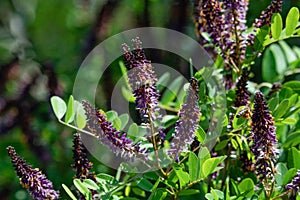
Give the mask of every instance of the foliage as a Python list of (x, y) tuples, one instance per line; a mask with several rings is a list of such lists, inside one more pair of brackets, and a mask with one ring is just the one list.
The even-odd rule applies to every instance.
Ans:
[[(148, 56), (142, 57), (145, 53), (137, 38), (133, 40), (133, 57), (126, 58), (131, 52), (124, 47), (124, 61), (118, 62), (121, 73), (128, 80), (122, 87), (122, 94), (127, 101), (136, 106), (141, 115), (137, 115), (138, 122), (129, 124), (129, 114), (120, 114), (113, 110), (104, 111), (94, 108), (87, 102), (80, 102), (71, 95), (67, 101), (54, 94), (50, 100), (53, 112), (59, 122), (84, 136), (90, 136), (101, 145), (107, 146), (121, 161), (117, 170), (113, 175), (94, 168), (95, 174), (88, 177), (74, 177), (61, 184), (63, 189), (60, 194), (65, 193), (72, 199), (122, 199), (126, 200), (143, 199), (157, 200), (162, 199), (207, 199), (211, 200), (226, 199), (284, 199), (299, 198), (300, 142), (300, 126), (299, 122), (300, 100), (300, 82), (295, 74), (299, 73), (300, 55), (299, 47), (289, 45), (285, 40), (300, 37), (299, 9), (294, 7), (289, 10), (284, 22), (281, 13), (273, 13), (270, 24), (253, 30), (254, 26), (242, 31), (250, 35), (254, 35), (253, 43), (249, 42), (246, 49), (239, 47), (241, 51), (235, 52), (240, 59), (232, 62), (233, 55), (223, 50), (213, 39), (214, 35), (201, 30), (199, 35), (208, 41), (203, 45), (209, 48), (216, 59), (213, 67), (215, 71), (222, 72), (225, 85), (228, 72), (232, 77), (232, 87), (226, 88), (226, 115), (221, 123), (222, 130), (212, 150), (208, 145), (210, 120), (214, 110), (212, 106), (218, 99), (212, 96), (204, 79), (206, 71), (201, 70), (194, 73), (190, 83), (184, 84), (181, 76), (171, 80), (170, 74), (166, 73), (156, 78)], [(140, 174), (130, 163), (137, 160), (150, 169)], [(81, 172), (92, 170), (84, 168), (89, 161), (85, 152), (79, 155), (75, 155), (84, 161), (76, 164), (82, 165)], [(257, 70), (251, 70), (251, 66), (260, 65), (262, 83), (252, 78)], [(142, 86), (143, 90), (135, 89), (136, 80), (148, 80)], [(135, 77), (129, 72), (131, 68), (136, 68), (141, 77)], [(160, 117), (159, 109), (167, 110), (167, 114)], [(127, 126), (127, 133), (121, 131)], [(230, 38), (239, 37), (230, 34)], [(78, 153), (74, 143), (74, 152)], [(240, 58), (245, 53), (245, 59)], [(261, 54), (261, 64), (258, 59)], [(72, 187), (69, 180), (73, 180)], [(86, 147), (81, 146), (80, 151)], [(174, 140), (179, 146), (174, 145)], [(246, 101), (238, 103), (242, 99)], [(142, 69), (146, 66), (147, 70)]]

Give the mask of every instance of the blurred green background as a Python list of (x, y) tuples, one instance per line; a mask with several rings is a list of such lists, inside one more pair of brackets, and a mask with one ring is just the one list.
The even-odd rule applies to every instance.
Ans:
[[(67, 197), (60, 184), (72, 185), (72, 178), (74, 174), (70, 166), (72, 162), (72, 135), (73, 131), (61, 125), (56, 121), (49, 104), (50, 97), (57, 94), (66, 100), (71, 93), (77, 71), (85, 57), (97, 44), (109, 37), (122, 31), (138, 27), (151, 26), (158, 26), (173, 29), (184, 33), (196, 39), (193, 22), (193, 2), (189, 0), (57, 0), (46, 1), (38, 0), (0, 0), (0, 7), (0, 156), (0, 199), (29, 199), (27, 193), (20, 185), (6, 152), (6, 147), (10, 145), (14, 146), (19, 154), (35, 167), (39, 167), (53, 181), (55, 189), (59, 189), (63, 198)], [(119, 70), (108, 70), (104, 79), (100, 81), (97, 105), (105, 110), (110, 108), (108, 103), (112, 87), (105, 87), (115, 83), (120, 75)], [(249, 26), (253, 23), (254, 18), (259, 16), (261, 11), (269, 4), (271, 0), (251, 0), (247, 17)], [(290, 7), (300, 5), (299, 0), (285, 0), (283, 15), (284, 17)], [(115, 173), (111, 170), (94, 160), (94, 169), (98, 172)], [(298, 40), (294, 39), (288, 42), (293, 45), (298, 44)], [(168, 63), (171, 67), (174, 63)]]

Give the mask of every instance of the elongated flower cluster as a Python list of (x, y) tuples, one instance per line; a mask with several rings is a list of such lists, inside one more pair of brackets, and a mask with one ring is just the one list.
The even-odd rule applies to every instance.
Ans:
[[(132, 89), (132, 93), (136, 99), (136, 108), (140, 113), (141, 117), (144, 122), (158, 122), (161, 118), (160, 109), (158, 105), (159, 92), (156, 87), (157, 78), (150, 61), (146, 59), (144, 51), (142, 48), (142, 44), (138, 37), (132, 40), (134, 45), (134, 49), (131, 53), (130, 48), (127, 44), (122, 44), (124, 62), (126, 67), (128, 71), (128, 81)], [(161, 126), (157, 126), (155, 132), (160, 136), (160, 140), (164, 140), (165, 135)]]
[(241, 76), (236, 86), (236, 95), (235, 106), (237, 107), (249, 105), (250, 101), (250, 95), (251, 95), (249, 91), (248, 90), (247, 86), (247, 82), (249, 78), (249, 71), (245, 68), (244, 68)]
[(87, 123), (86, 130), (92, 133), (98, 138), (100, 142), (108, 146), (116, 155), (121, 157), (128, 161), (133, 161), (137, 157), (147, 158), (146, 155), (146, 150), (140, 148), (139, 143), (134, 144), (133, 141), (126, 137), (126, 133), (122, 133), (114, 128), (112, 123), (108, 121), (106, 115), (101, 111), (97, 110), (86, 101), (83, 101), (82, 104), (85, 110), (87, 118)]
[(136, 107), (139, 111), (143, 120), (148, 121), (151, 116), (153, 120), (157, 120), (155, 113), (159, 111), (158, 103), (157, 99), (159, 98), (159, 94), (156, 88), (157, 79), (150, 61), (146, 59), (145, 54), (142, 48), (141, 44), (142, 44), (139, 38), (131, 40), (134, 44), (134, 49), (131, 53), (130, 48), (127, 44), (123, 44), (122, 46), (124, 54), (123, 55), (125, 65), (128, 71), (128, 80), (131, 87), (133, 93), (136, 98), (136, 102), (137, 106)]
[(17, 174), (20, 178), (20, 182), (22, 186), (28, 190), (33, 199), (39, 200), (52, 199), (58, 199), (59, 195), (57, 191), (53, 190), (52, 182), (48, 180), (44, 174), (37, 168), (34, 169), (29, 165), (18, 155), (13, 147), (9, 146), (7, 150)]
[(257, 175), (261, 181), (273, 180), (275, 171), (274, 168), (275, 156), (279, 154), (276, 148), (277, 142), (275, 129), (273, 119), (267, 106), (263, 95), (261, 92), (257, 92), (255, 95), (254, 109), (252, 117), (251, 131), (252, 135), (253, 145), (251, 146), (251, 150), (255, 157), (255, 163)]
[(270, 26), (271, 24), (272, 15), (276, 13), (282, 12), (282, 6), (283, 0), (273, 0), (271, 4), (262, 12), (260, 17), (257, 19), (256, 19), (254, 24), (253, 24), (256, 28), (260, 28), (265, 25)]
[(194, 134), (198, 127), (198, 125), (200, 117), (200, 109), (198, 105), (198, 89), (197, 80), (193, 78), (192, 77), (190, 84), (189, 91), (186, 99), (185, 104), (183, 104), (181, 109), (179, 112), (179, 118), (177, 122), (176, 123), (175, 129), (175, 133), (172, 140), (170, 144), (170, 148), (169, 153), (174, 159), (178, 158), (180, 153), (187, 149), (188, 145), (190, 145), (194, 140)]
[(87, 157), (87, 151), (82, 142), (81, 137), (79, 133), (75, 133), (73, 137), (73, 157), (74, 161), (73, 168), (76, 172), (75, 178), (77, 178), (81, 180), (88, 179), (96, 180), (95, 179), (95, 173), (90, 171), (92, 168), (93, 164), (90, 162), (89, 161)]
[(296, 193), (300, 191), (300, 169), (299, 171), (298, 169), (297, 174), (290, 183), (286, 185), (286, 189), (292, 192), (294, 196), (295, 194), (296, 196)]
[(246, 13), (248, 9), (248, 0), (225, 0), (221, 2), (217, 0), (199, 0), (196, 6), (195, 17), (196, 25), (202, 44), (208, 43), (205, 38), (200, 35), (204, 32), (208, 33), (211, 40), (214, 45), (219, 49), (214, 51), (217, 52), (223, 57), (224, 61), (224, 69), (225, 73), (224, 78), (225, 87), (227, 90), (231, 89), (234, 84), (231, 73), (233, 67), (241, 67), (243, 62), (245, 58), (245, 53), (248, 41), (248, 36), (245, 32), (247, 28), (245, 24), (246, 24)]

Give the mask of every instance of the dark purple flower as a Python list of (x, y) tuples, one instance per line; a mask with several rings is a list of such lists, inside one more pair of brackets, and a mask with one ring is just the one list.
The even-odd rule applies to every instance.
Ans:
[(273, 0), (271, 4), (262, 12), (260, 17), (254, 21), (256, 22), (252, 25), (255, 26), (257, 28), (261, 28), (261, 27), (266, 25), (269, 26), (271, 25), (271, 21), (272, 17), (273, 14), (282, 12), (282, 6), (283, 0)]
[(234, 103), (236, 107), (244, 106), (249, 105), (250, 101), (250, 93), (247, 88), (247, 82), (249, 78), (249, 73), (248, 69), (244, 68), (241, 76), (237, 84), (236, 85), (236, 96), (235, 103)]
[(265, 180), (266, 181), (270, 180), (273, 181), (275, 172), (274, 168), (275, 158), (278, 154), (277, 147), (276, 149), (277, 144), (276, 133), (273, 118), (269, 111), (263, 95), (261, 92), (256, 92), (255, 97), (254, 108), (252, 118), (251, 130), (253, 145), (251, 146), (251, 150), (255, 157), (256, 174), (261, 181)]
[(48, 180), (44, 174), (37, 168), (34, 169), (29, 165), (18, 155), (13, 147), (9, 146), (7, 149), (9, 155), (12, 163), (18, 176), (20, 177), (20, 182), (22, 186), (28, 190), (33, 199), (39, 200), (52, 199), (58, 199), (59, 195), (58, 191), (53, 190), (52, 182)]
[(133, 161), (137, 157), (146, 159), (147, 155), (146, 150), (140, 148), (139, 143), (134, 144), (133, 141), (126, 137), (126, 133), (122, 133), (114, 128), (112, 123), (108, 121), (106, 117), (104, 112), (97, 110), (86, 101), (83, 101), (82, 104), (85, 110), (87, 118), (87, 123), (86, 130), (90, 132), (96, 136), (102, 144), (107, 145), (116, 155), (121, 157), (128, 161)]
[(200, 117), (200, 109), (198, 105), (198, 89), (197, 80), (193, 77), (190, 84), (189, 91), (186, 98), (185, 104), (183, 104), (181, 109), (179, 112), (179, 118), (176, 123), (175, 129), (175, 133), (172, 140), (170, 144), (170, 148), (169, 153), (174, 159), (178, 158), (180, 153), (187, 149), (187, 148), (194, 140), (194, 134), (198, 127), (198, 125)]
[(251, 172), (253, 172), (255, 168), (255, 166), (252, 160), (253, 159), (248, 158), (247, 152), (245, 151), (243, 151), (240, 155), (240, 159), (242, 166), (241, 165), (242, 170), (246, 173)]
[(152, 66), (151, 61), (147, 60), (143, 49), (142, 48), (142, 44), (138, 37), (132, 40), (134, 45), (134, 49), (131, 53), (130, 48), (127, 44), (123, 44), (122, 47), (124, 53), (123, 56), (126, 67), (128, 71), (128, 81), (131, 87), (133, 95), (136, 99), (136, 108), (139, 112), (142, 120), (146, 123), (158, 124), (154, 127), (155, 134), (157, 133), (162, 141), (164, 140), (164, 132), (163, 128), (159, 124), (161, 118), (160, 109), (158, 103), (159, 93), (156, 86), (157, 78)]
[(72, 166), (76, 172), (75, 178), (77, 178), (81, 180), (88, 179), (96, 180), (95, 179), (95, 173), (90, 171), (92, 169), (93, 163), (89, 162), (89, 161), (87, 157), (87, 151), (82, 142), (81, 137), (79, 133), (75, 133), (73, 137), (73, 155), (74, 163)]
[(289, 184), (287, 184), (285, 188), (293, 193), (294, 197), (298, 191), (299, 193), (300, 187), (300, 169), (299, 171), (298, 169), (297, 174)]

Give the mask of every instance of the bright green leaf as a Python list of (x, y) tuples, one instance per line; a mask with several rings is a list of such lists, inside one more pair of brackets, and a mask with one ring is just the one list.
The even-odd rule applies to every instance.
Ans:
[(67, 123), (71, 123), (74, 119), (75, 114), (74, 105), (74, 97), (71, 95), (69, 98), (67, 109), (66, 115), (65, 118), (65, 122)]
[(62, 118), (65, 114), (67, 109), (66, 102), (65, 104), (64, 100), (57, 96), (52, 96), (50, 100), (54, 113), (58, 119), (62, 119)]
[(121, 115), (120, 114), (119, 118), (121, 121), (121, 125), (120, 130), (123, 130), (126, 126), (129, 120), (129, 115), (126, 113), (125, 113)]
[(272, 44), (270, 47), (271, 52), (272, 50), (273, 56), (274, 54), (275, 64), (276, 70), (278, 74), (282, 74), (286, 71), (287, 67), (287, 64), (284, 58), (285, 58), (284, 54), (279, 45), (277, 44)]
[(241, 194), (245, 193), (244, 194), (244, 196), (247, 197), (251, 197), (254, 193), (254, 183), (252, 179), (250, 178), (246, 178), (244, 179), (243, 179), (241, 183), (238, 184), (238, 188)]
[(167, 195), (167, 192), (165, 188), (159, 188), (153, 192), (148, 199), (149, 200), (158, 200), (165, 199)]
[(189, 155), (188, 165), (189, 169), (190, 178), (192, 182), (198, 180), (200, 172), (200, 161), (197, 156), (194, 152), (190, 152)]
[(279, 13), (275, 13), (272, 17), (271, 24), (271, 29), (272, 35), (274, 39), (278, 39), (280, 37), (283, 26), (282, 19), (281, 15)]
[(275, 168), (277, 171), (277, 173), (275, 175), (276, 184), (280, 186), (284, 185), (283, 184), (283, 180), (288, 170), (285, 164), (283, 163), (278, 163)]
[(165, 105), (167, 104), (175, 99), (177, 95), (179, 90), (180, 90), (183, 80), (184, 79), (180, 76), (178, 77), (173, 81), (172, 82), (167, 88), (163, 95), (162, 96), (161, 103)]
[(77, 198), (75, 196), (68, 187), (64, 184), (62, 184), (62, 186), (63, 188), (72, 200), (77, 200)]
[(300, 95), (300, 81), (288, 81), (290, 82), (286, 82), (284, 85), (284, 87), (286, 87), (290, 88), (299, 95)]
[(201, 126), (198, 126), (198, 128), (195, 133), (196, 136), (198, 141), (202, 144), (203, 144), (206, 138), (206, 134), (204, 130), (203, 130)]
[(294, 132), (288, 135), (285, 141), (282, 146), (282, 147), (286, 148), (295, 146), (299, 144), (300, 142), (300, 131), (295, 131), (297, 132)]
[(75, 186), (78, 190), (78, 191), (84, 195), (84, 196), (88, 196), (86, 195), (91, 192), (90, 191), (79, 179), (74, 179), (73, 182)]
[(278, 106), (273, 113), (273, 117), (274, 115), (275, 119), (278, 119), (284, 115), (288, 111), (289, 107), (288, 108), (289, 104), (289, 100), (287, 99), (286, 99), (282, 101)]
[(173, 165), (172, 166), (179, 180), (180, 184), (180, 188), (182, 188), (187, 184), (190, 182), (189, 174), (183, 170), (182, 166), (178, 165), (177, 163), (173, 163)]
[(83, 129), (85, 127), (86, 123), (86, 119), (85, 118), (81, 113), (77, 113), (76, 116), (76, 124), (79, 129)]
[(144, 178), (140, 178), (135, 182), (137, 182), (137, 186), (146, 191), (150, 192), (152, 190), (153, 186), (153, 184), (148, 180)]
[(287, 163), (289, 168), (293, 168), (300, 169), (300, 151), (298, 150), (294, 147), (293, 147), (289, 150), (288, 157), (288, 163)]
[(264, 54), (263, 53), (262, 68), (262, 74), (263, 80), (270, 82), (274, 82), (276, 79), (277, 75), (276, 71), (274, 67), (276, 65), (274, 56), (270, 48), (267, 48)]
[(83, 182), (86, 187), (93, 190), (98, 190), (99, 188), (99, 187), (93, 180), (89, 179), (85, 179)]
[(296, 168), (292, 168), (290, 169), (286, 172), (284, 177), (283, 178), (283, 185), (285, 185), (289, 183), (294, 177), (297, 173), (297, 169)]
[(288, 36), (292, 35), (294, 31), (296, 28), (297, 24), (299, 20), (299, 12), (298, 8), (294, 7), (292, 8), (291, 8), (287, 16), (286, 21), (286, 35)]

